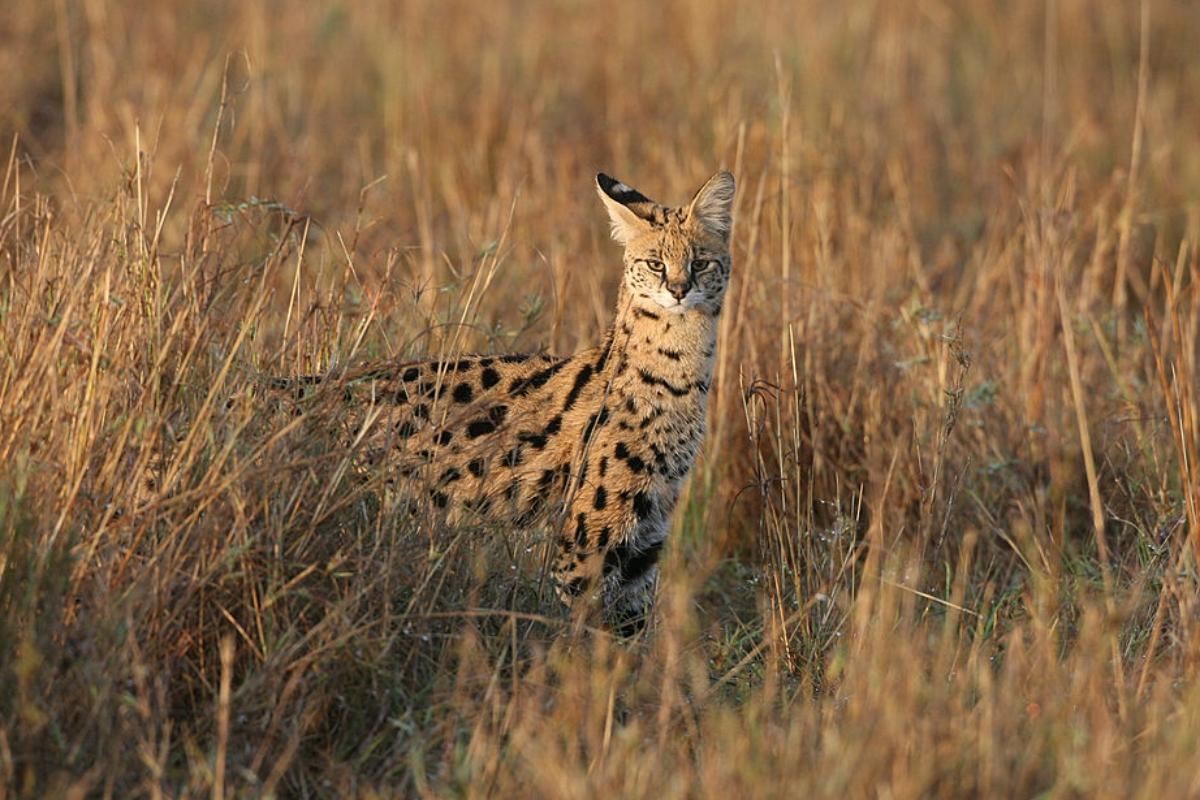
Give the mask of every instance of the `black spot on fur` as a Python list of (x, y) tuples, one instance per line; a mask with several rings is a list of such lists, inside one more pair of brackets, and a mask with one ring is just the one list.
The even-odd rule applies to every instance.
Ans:
[(611, 353), (612, 344), (610, 340), (601, 350), (600, 354), (594, 367), (595, 371), (598, 372), (602, 371)]
[(582, 461), (579, 465), (578, 479), (579, 485), (583, 485), (586, 483), (588, 471), (588, 464), (586, 461)]
[(550, 366), (526, 378), (515, 379), (509, 386), (509, 392), (515, 396), (522, 396), (544, 385), (565, 365), (565, 361)]
[(469, 383), (463, 382), (457, 385), (453, 391), (452, 397), (456, 403), (469, 403), (473, 398), (474, 392), (472, 387)]
[(645, 492), (638, 492), (633, 496), (632, 503), (633, 509), (639, 520), (645, 520), (653, 511), (653, 502)]
[(413, 422), (409, 420), (407, 420), (400, 423), (396, 426), (396, 434), (398, 437), (407, 439), (417, 432), (417, 428)]
[(453, 438), (453, 432), (449, 430), (443, 430), (436, 435), (435, 440), (438, 444), (443, 446), (448, 444)]
[(430, 496), (433, 503), (437, 508), (442, 509), (446, 508), (449, 502), (449, 498), (445, 493), (438, 491), (432, 491)]
[(496, 425), (489, 420), (483, 419), (475, 420), (468, 424), (467, 429), (467, 436), (472, 439), (481, 437), (495, 431)]
[(591, 364), (585, 364), (576, 376), (574, 383), (566, 398), (562, 410), (567, 411), (573, 406), (583, 389), (592, 377), (593, 372), (593, 368)]
[(679, 351), (661, 347), (657, 349), (659, 354), (672, 361), (680, 361), (682, 357), (682, 353)]
[(500, 362), (508, 364), (515, 364), (522, 363), (528, 360), (532, 357), (532, 354), (506, 354), (501, 356), (500, 357)]
[(653, 387), (657, 386), (663, 388), (675, 397), (682, 397), (688, 395), (693, 387), (689, 386), (680, 388), (672, 384), (666, 380), (652, 374), (644, 368), (639, 368), (638, 372), (640, 378), (644, 384)]
[(417, 367), (410, 367), (402, 374), (401, 379), (405, 382), (410, 382), (416, 380), (420, 375), (420, 369)]
[(635, 316), (642, 318), (654, 320), (659, 320), (660, 316), (656, 313), (639, 307), (635, 307), (632, 309)]
[(476, 477), (480, 477), (484, 474), (485, 464), (483, 457), (478, 457), (468, 462), (468, 470)]
[(575, 543), (577, 547), (581, 548), (585, 546), (587, 530), (586, 525), (586, 515), (582, 512), (577, 514), (576, 520)]
[(493, 368), (489, 366), (485, 367), (481, 375), (481, 386), (486, 390), (496, 385), (500, 380), (500, 374)]
[(522, 448), (518, 445), (509, 450), (504, 456), (502, 460), (507, 467), (512, 468), (521, 464), (523, 460), (523, 453)]
[(582, 440), (586, 442), (591, 440), (594, 430), (598, 427), (602, 427), (607, 422), (608, 416), (607, 409), (602, 408), (599, 412), (592, 414), (584, 428), (582, 436)]
[(448, 484), (460, 480), (462, 476), (460, 471), (456, 468), (450, 467), (443, 472), (439, 480), (443, 484)]
[(562, 419), (561, 415), (557, 415), (552, 418), (545, 428), (544, 433), (547, 436), (552, 436), (558, 433), (561, 428)]
[(582, 595), (586, 589), (587, 583), (586, 579), (582, 577), (576, 577), (563, 585), (563, 589), (566, 594), (572, 597), (578, 597)]
[(546, 435), (530, 432), (521, 432), (517, 434), (518, 441), (529, 444), (536, 450), (541, 450), (545, 448), (547, 441)]
[(607, 491), (603, 486), (599, 486), (596, 490), (593, 505), (595, 510), (601, 510), (605, 508), (607, 503)]
[(505, 419), (508, 411), (508, 405), (498, 405), (491, 407), (488, 411), (488, 417), (496, 426), (500, 426)]
[(428, 419), (429, 415), (429, 410), (426, 404), (417, 404), (412, 409), (412, 414), (415, 418), (424, 419)]
[(655, 444), (651, 443), (651, 449), (655, 459), (655, 461), (660, 471), (665, 472), (667, 468), (667, 454)]

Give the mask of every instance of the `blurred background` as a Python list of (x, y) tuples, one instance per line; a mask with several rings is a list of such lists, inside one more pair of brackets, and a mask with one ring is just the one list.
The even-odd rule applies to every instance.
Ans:
[[(364, 187), (372, 256), (390, 248), (435, 248), (460, 262), (495, 234), (511, 212), (519, 265), (564, 236), (565, 253), (543, 253), (549, 270), (596, 255), (586, 233), (599, 229), (589, 184), (596, 169), (607, 168), (668, 201), (677, 201), (719, 165), (741, 167), (743, 213), (750, 214), (761, 182), (765, 217), (777, 225), (782, 189), (795, 191), (789, 223), (800, 237), (823, 206), (833, 242), (873, 235), (844, 229), (848, 192), (867, 223), (907, 215), (916, 259), (927, 272), (952, 259), (962, 274), (963, 248), (978, 238), (997, 202), (1056, 180), (1068, 162), (1086, 203), (1124, 187), (1132, 160), (1140, 162), (1133, 188), (1156, 201), (1137, 208), (1179, 239), (1200, 173), (1196, 151), (1196, 10), (1190, 2), (1156, 2), (1143, 30), (1139, 3), (1047, 2), (761, 3), (749, 8), (715, 2), (621, 3), (553, 2), (463, 3), (122, 3), (58, 1), (8, 4), (3, 34), (0, 123), (44, 184), (82, 201), (104, 195), (131, 166), (138, 146), (153, 164), (146, 193), (159, 199), (179, 173), (180, 197), (191, 198), (204, 181), (215, 134), (212, 201), (270, 198), (316, 218), (328, 231), (353, 225)], [(797, 280), (812, 288), (814, 255), (801, 245), (793, 248)], [(1148, 63), (1139, 107), (1139, 52), (1144, 45)]]
[[(686, 795), (801, 792), (834, 796), (1198, 794), (1188, 763), (1200, 718), (1194, 552), (1200, 541), (1195, 384), (1200, 217), (1200, 10), (1191, 0), (1022, 0), (547, 2), (354, 2), (7, 0), (0, 14), (0, 356), (0, 619), (0, 783), (20, 792), (363, 794)], [(297, 430), (246, 405), (261, 374), (320, 372), (368, 358), (410, 358), (440, 350), (568, 352), (595, 342), (609, 321), (621, 264), (592, 181), (604, 170), (666, 204), (680, 204), (719, 167), (736, 172), (734, 280), (724, 314), (708, 444), (675, 524), (657, 634), (637, 647), (556, 638), (562, 614), (539, 581), (540, 550), (418, 529), (406, 537), (343, 483), (319, 435), (278, 450)]]

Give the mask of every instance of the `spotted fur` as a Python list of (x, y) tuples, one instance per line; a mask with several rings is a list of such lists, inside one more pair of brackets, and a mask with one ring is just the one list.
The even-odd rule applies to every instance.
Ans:
[[(384, 468), (427, 494), (430, 504), (453, 521), (496, 520), (527, 526), (556, 525), (558, 551), (553, 572), (559, 595), (568, 604), (598, 587), (610, 620), (622, 628), (639, 625), (653, 597), (658, 561), (682, 484), (703, 441), (706, 400), (711, 381), (718, 322), (731, 265), (729, 246), (734, 180), (729, 172), (718, 172), (682, 208), (667, 208), (602, 173), (596, 184), (610, 217), (614, 239), (624, 245), (624, 273), (615, 318), (600, 345), (563, 358), (550, 355), (470, 355), (449, 360), (363, 366), (339, 378), (336, 385), (359, 409), (369, 409), (370, 435), (360, 442), (371, 468)], [(282, 380), (281, 385), (296, 388), (320, 378)]]

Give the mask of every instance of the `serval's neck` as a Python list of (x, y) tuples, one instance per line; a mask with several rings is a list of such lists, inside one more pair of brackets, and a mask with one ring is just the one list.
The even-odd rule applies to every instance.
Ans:
[(719, 318), (703, 311), (691, 310), (681, 314), (634, 301), (622, 303), (605, 343), (613, 342), (615, 352), (622, 354), (613, 366), (620, 375), (628, 375), (630, 380), (653, 386), (655, 379), (664, 380), (665, 399), (688, 401), (706, 393), (711, 379)]

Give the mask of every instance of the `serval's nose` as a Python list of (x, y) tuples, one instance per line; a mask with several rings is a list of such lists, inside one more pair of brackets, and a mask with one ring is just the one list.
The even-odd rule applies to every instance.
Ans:
[(690, 284), (686, 281), (673, 281), (668, 284), (668, 290), (672, 296), (681, 301), (688, 293), (690, 289)]

